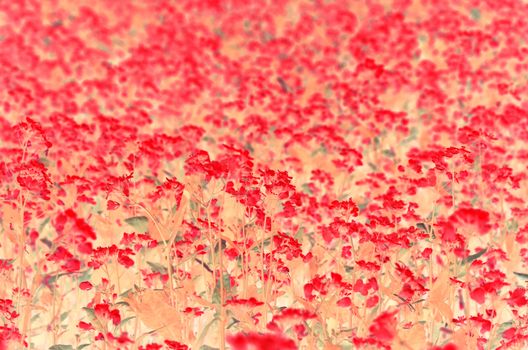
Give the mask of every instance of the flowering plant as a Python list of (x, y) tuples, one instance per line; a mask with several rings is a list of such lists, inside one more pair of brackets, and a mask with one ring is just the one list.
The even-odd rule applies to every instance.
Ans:
[(25, 348), (59, 350), (104, 349), (156, 350), (163, 349), (223, 350), (306, 349), (522, 349), (527, 347), (528, 211), (526, 204), (528, 123), (526, 41), (528, 8), (524, 1), (324, 0), (153, 0), (13, 0), (0, 2), (0, 319), (0, 350)]

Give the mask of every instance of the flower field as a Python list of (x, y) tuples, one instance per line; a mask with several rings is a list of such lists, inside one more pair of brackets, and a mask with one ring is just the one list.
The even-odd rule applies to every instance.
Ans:
[(3, 0), (0, 9), (0, 349), (69, 350), (161, 350), (292, 350), (389, 349), (400, 350), (527, 349), (528, 337), (528, 3), (519, 0), (55, 0)]

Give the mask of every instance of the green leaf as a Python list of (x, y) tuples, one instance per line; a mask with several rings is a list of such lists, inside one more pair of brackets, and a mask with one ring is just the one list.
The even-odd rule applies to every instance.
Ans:
[(505, 331), (514, 325), (513, 321), (506, 321), (508, 322), (501, 323), (497, 329), (497, 337), (493, 338), (490, 345), (490, 349), (494, 349), (497, 348), (497, 342), (501, 339), (504, 332)]
[(528, 280), (528, 274), (524, 273), (516, 272), (514, 272), (515, 275), (523, 279), (524, 279)]
[(487, 248), (485, 248), (474, 254), (467, 257), (468, 258), (463, 259), (462, 264), (467, 264), (472, 262), (480, 257), (487, 252)]
[(227, 247), (227, 241), (223, 240), (225, 239), (220, 239), (219, 242), (216, 243), (214, 247), (214, 251), (216, 254), (220, 254), (220, 248), (222, 251), (225, 250)]
[(202, 345), (200, 348), (200, 350), (220, 350), (217, 348), (211, 347), (207, 345)]
[(513, 326), (513, 321), (508, 321), (503, 323), (498, 327), (497, 333), (502, 335), (503, 332), (509, 328)]
[[(200, 334), (195, 342), (196, 347), (197, 346), (203, 343), (205, 338), (211, 327), (215, 322), (219, 321), (219, 318), (215, 317), (203, 328), (201, 334)], [(206, 345), (204, 345), (198, 349), (200, 349), (200, 350)]]
[(62, 322), (68, 317), (69, 313), (69, 311), (65, 311), (67, 312), (63, 312), (60, 316), (60, 321)]
[[(342, 344), (341, 346), (341, 350), (353, 350), (354, 348), (355, 347), (351, 344)], [(344, 340), (347, 341), (349, 340)]]
[(248, 144), (247, 142), (244, 148), (250, 152), (250, 153), (254, 153), (254, 149), (251, 144), (251, 143), (248, 142)]
[(95, 319), (96, 318), (95, 314), (94, 309), (86, 307), (83, 307), (83, 308), (92, 319)]
[(81, 350), (91, 345), (92, 344), (82, 344), (78, 346), (77, 349), (77, 350)]
[(391, 149), (386, 149), (381, 152), (387, 157), (392, 158), (394, 158), (396, 156), (395, 152)]
[(133, 227), (139, 232), (144, 233), (148, 231), (148, 218), (145, 216), (134, 216), (136, 217), (131, 217), (124, 220), (125, 222)]
[(423, 223), (422, 224), (421, 222), (416, 224), (417, 228), (418, 228), (424, 231), (425, 232), (429, 232), (429, 230), (431, 226), (427, 224)]
[(476, 8), (472, 8), (471, 11), (471, 15), (472, 19), (476, 21), (480, 20), (481, 16), (481, 14), (480, 10)]
[(214, 143), (215, 141), (215, 139), (209, 136), (204, 136), (203, 135), (202, 140), (210, 143)]
[(132, 290), (131, 288), (125, 291), (120, 294), (120, 297), (128, 297), (128, 294), (133, 291)]
[(400, 143), (403, 145), (404, 145), (411, 142), (417, 138), (418, 133), (418, 129), (414, 127), (413, 126), (410, 130), (409, 136)]
[(40, 241), (44, 244), (49, 248), (50, 248), (54, 245), (53, 244), (50, 240), (46, 238), (42, 238)]
[(229, 329), (236, 324), (240, 322), (239, 320), (233, 318), (233, 320), (231, 324), (230, 323), (226, 329)]
[(325, 144), (321, 144), (319, 148), (312, 152), (311, 155), (313, 157), (319, 153), (325, 154), (329, 153), (328, 152), (325, 146), (323, 145)]
[(437, 238), (436, 237), (434, 233), (434, 230), (431, 225), (423, 223), (422, 224), (421, 222), (416, 224), (416, 227), (420, 229), (426, 233), (431, 234), (431, 238), (433, 239)]
[[(221, 300), (220, 295), (220, 280), (218, 280), (215, 288), (213, 294), (212, 298), (213, 303), (218, 304), (220, 304)], [(228, 295), (231, 291), (230, 278), (229, 274), (225, 273), (223, 276), (223, 287)]]
[(190, 208), (192, 212), (195, 212), (199, 207), (198, 203), (194, 202), (196, 201), (190, 200), (189, 202)]
[(3, 264), (12, 265), (14, 264), (12, 263), (14, 263), (16, 259), (0, 259), (0, 262), (3, 266)]
[(518, 229), (518, 222), (516, 220), (512, 219), (508, 221), (507, 222), (507, 228), (509, 232), (516, 232)]
[(304, 235), (305, 231), (304, 227), (300, 227), (294, 237), (296, 241), (302, 243), (302, 242)]
[(270, 245), (271, 239), (272, 238), (266, 238), (264, 241), (264, 242), (261, 241), (255, 242), (253, 247), (252, 250), (256, 252), (260, 252), (260, 251), (263, 242), (264, 248)]
[(39, 232), (42, 232), (44, 228), (50, 221), (50, 217), (48, 217), (40, 224), (39, 228)]
[(432, 230), (432, 226), (428, 224), (422, 223), (421, 222), (416, 224), (417, 228), (421, 229), (422, 230), (427, 233), (431, 232)]
[(284, 93), (289, 93), (291, 89), (290, 88), (287, 83), (286, 83), (282, 77), (278, 77), (277, 80), (281, 88)]
[(158, 263), (147, 261), (147, 263), (151, 268), (153, 272), (164, 274), (167, 274), (167, 268), (164, 266)]
[(360, 212), (364, 211), (368, 205), (369, 203), (369, 199), (367, 198), (364, 202), (358, 203), (358, 208)]
[(301, 186), (304, 192), (308, 194), (313, 195), (313, 193), (308, 183), (306, 183)]
[(122, 320), (120, 324), (121, 325), (122, 325), (131, 320), (137, 317), (135, 316), (132, 316), (128, 317)]
[(53, 285), (57, 282), (60, 277), (67, 275), (67, 273), (59, 273), (59, 274), (51, 276), (46, 280), (48, 285), (52, 286)]
[(451, 195), (452, 195), (452, 183), (448, 181), (446, 181), (442, 183), (442, 187), (443, 187), (445, 191)]
[(91, 269), (86, 269), (88, 270), (83, 271), (81, 275), (78, 278), (78, 282), (91, 281)]
[(71, 345), (66, 345), (58, 344), (50, 347), (49, 350), (73, 350), (73, 346)]

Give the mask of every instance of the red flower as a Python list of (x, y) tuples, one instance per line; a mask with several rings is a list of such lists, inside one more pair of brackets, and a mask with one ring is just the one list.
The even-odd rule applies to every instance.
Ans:
[(455, 344), (451, 343), (449, 343), (442, 346), (435, 346), (430, 350), (458, 350), (458, 348)]
[(316, 318), (316, 314), (307, 310), (294, 308), (285, 308), (285, 309), (281, 311), (279, 315), (274, 316), (273, 319), (274, 321), (291, 320), (300, 320), (304, 321), (310, 319)]
[(464, 223), (469, 225), (473, 225), (477, 227), (480, 234), (486, 234), (491, 229), (490, 220), (490, 214), (486, 211), (480, 209), (470, 208), (459, 208), (455, 213), (451, 215), (451, 220), (460, 223)]
[(118, 309), (110, 309), (110, 306), (107, 304), (99, 304), (95, 305), (94, 310), (95, 315), (103, 319), (107, 320), (111, 320), (114, 325), (116, 325), (120, 324), (121, 320), (121, 318), (120, 313)]
[(470, 291), (470, 297), (478, 303), (480, 304), (484, 304), (485, 300), (486, 292), (483, 288), (479, 287)]
[(17, 166), (15, 170), (17, 173), (17, 181), (22, 188), (27, 190), (36, 194), (45, 200), (50, 200), (50, 191), (48, 187), (51, 183), (49, 174), (45, 166), (38, 161), (34, 159), (26, 163)]
[(370, 297), (366, 300), (366, 304), (364, 305), (368, 308), (371, 308), (375, 306), (379, 303), (379, 297), (377, 295), (373, 295), (375, 296)]
[(488, 332), (491, 330), (491, 325), (492, 325), (491, 321), (487, 320), (488, 319), (483, 318), (483, 316), (479, 314), (478, 316), (474, 316), (470, 318), (470, 320), (476, 323), (480, 324), (481, 329), (480, 330), (481, 333)]
[(395, 336), (396, 330), (397, 320), (395, 316), (397, 314), (397, 310), (391, 312), (387, 310), (375, 318), (373, 322), (369, 328), (370, 336), (384, 343), (390, 343)]
[(127, 255), (132, 253), (131, 252), (127, 250), (119, 250), (118, 257), (118, 263), (128, 268), (132, 267), (134, 265), (134, 261)]
[(111, 333), (107, 333), (107, 339), (116, 343), (121, 344), (134, 343), (134, 341), (129, 337), (127, 332), (123, 332), (123, 333), (118, 336), (120, 337), (116, 337)]
[(310, 301), (314, 299), (316, 297), (313, 295), (314, 287), (312, 283), (308, 283), (304, 285), (304, 292), (305, 298), (309, 300)]
[(160, 344), (154, 343), (150, 343), (145, 346), (139, 346), (139, 350), (158, 350), (162, 349), (163, 346)]
[(88, 281), (84, 281), (79, 284), (79, 288), (82, 290), (89, 290), (93, 288), (93, 285)]
[(352, 305), (351, 299), (349, 297), (345, 297), (338, 300), (337, 305), (341, 307), (348, 307)]
[(74, 259), (69, 259), (65, 261), (63, 265), (61, 265), (61, 269), (66, 272), (70, 272), (70, 273), (79, 271), (81, 266), (81, 264), (80, 260), (73, 258)]
[(94, 328), (92, 324), (91, 323), (83, 322), (85, 321), (81, 321), (78, 323), (78, 327), (83, 330), (93, 330)]
[(6, 319), (11, 321), (18, 317), (19, 315), (16, 311), (14, 306), (12, 300), (8, 299), (0, 299), (0, 313)]
[(267, 350), (271, 349), (292, 350), (297, 350), (298, 348), (293, 340), (279, 333), (270, 334), (272, 333), (263, 334), (251, 332), (249, 333), (238, 333), (227, 337), (227, 340), (233, 350)]
[(368, 290), (369, 292), (370, 287), (369, 283), (364, 284), (363, 280), (359, 279), (358, 279), (354, 285), (353, 289), (355, 292), (359, 292), (360, 294), (364, 296), (368, 295)]
[(119, 208), (120, 204), (117, 202), (112, 200), (108, 200), (107, 205), (107, 210), (117, 210), (115, 209)]
[(248, 299), (240, 299), (236, 298), (226, 301), (226, 305), (241, 305), (249, 307), (255, 307), (263, 305), (264, 303), (257, 300), (253, 297), (252, 297)]
[(505, 300), (507, 300), (509, 305), (513, 307), (521, 307), (527, 304), (528, 300), (525, 295), (526, 293), (526, 289), (519, 287), (513, 291), (509, 291), (510, 297)]
[(165, 344), (170, 348), (168, 349), (177, 350), (188, 350), (189, 348), (189, 347), (176, 341), (170, 340), (165, 340)]
[(156, 201), (163, 197), (170, 195), (178, 207), (180, 205), (181, 197), (182, 199), (184, 189), (184, 185), (173, 178), (165, 180), (167, 181), (161, 185), (156, 187), (156, 192), (149, 196), (152, 200)]
[(429, 259), (432, 253), (432, 249), (430, 248), (426, 248), (422, 251), (421, 256), (425, 259)]

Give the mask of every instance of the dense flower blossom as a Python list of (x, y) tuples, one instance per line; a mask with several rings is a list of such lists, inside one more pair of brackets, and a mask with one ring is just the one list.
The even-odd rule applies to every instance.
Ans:
[(251, 349), (260, 350), (269, 349), (270, 347), (274, 347), (287, 350), (293, 350), (298, 349), (294, 341), (280, 334), (276, 334), (268, 333), (264, 334), (256, 333), (250, 333), (246, 334), (242, 333), (238, 333), (238, 334), (228, 337), (228, 341), (234, 350), (247, 350)]
[(526, 43), (528, 5), (522, 0), (495, 1), (357, 0), (232, 0), (218, 1), (0, 0), (0, 348), (91, 349), (341, 349), (502, 349), (527, 347), (528, 211), (526, 207), (528, 121)]

